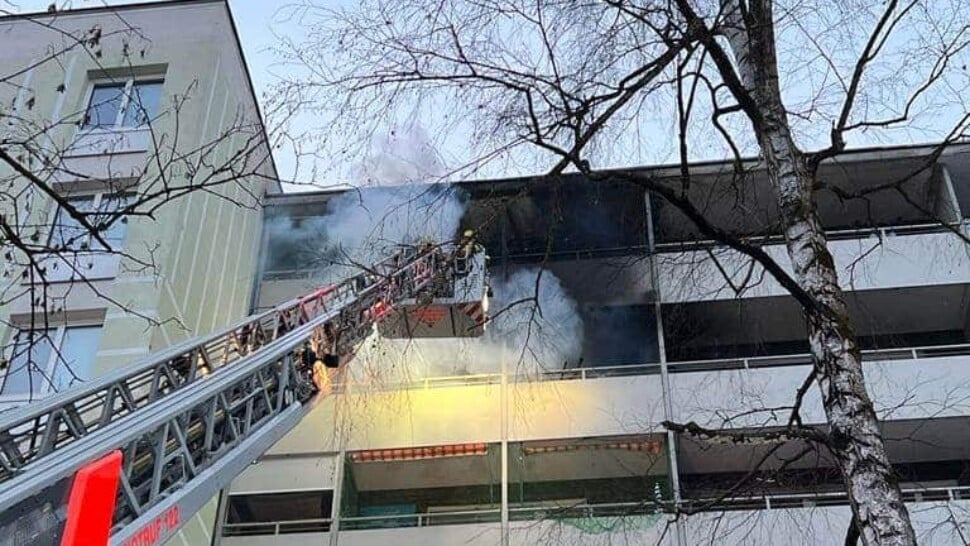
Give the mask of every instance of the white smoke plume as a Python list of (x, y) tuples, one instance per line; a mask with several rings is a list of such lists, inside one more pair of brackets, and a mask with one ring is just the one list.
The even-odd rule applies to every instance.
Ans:
[(394, 130), (373, 139), (371, 143), (371, 151), (352, 171), (352, 177), (361, 187), (392, 185), (413, 184), (432, 181), (444, 176), (446, 171), (445, 166), (428, 133), (419, 125), (412, 125), (402, 129)]
[(397, 245), (418, 243), (422, 241), (447, 242), (456, 239), (467, 201), (466, 196), (452, 186), (436, 185), (411, 185), (394, 187), (366, 188), (350, 191), (333, 198), (328, 204), (328, 213), (311, 221), (305, 221), (297, 228), (281, 220), (267, 226), (271, 238), (297, 240), (302, 247), (297, 250), (302, 261), (316, 268), (312, 278), (320, 282), (332, 282), (359, 272), (358, 264), (370, 264), (392, 254)]
[[(583, 327), (577, 306), (563, 288), (558, 278), (549, 271), (531, 267), (514, 270), (506, 277), (495, 275), (491, 280), (494, 296), (489, 306), (495, 318), (487, 324), (487, 333), (480, 338), (392, 340), (373, 338), (358, 355), (350, 371), (358, 381), (369, 383), (393, 383), (429, 377), (499, 372), (504, 358), (509, 372), (534, 373), (540, 370), (557, 370), (578, 360), (581, 352)], [(327, 214), (295, 227), (282, 220), (267, 226), (273, 244), (297, 244), (304, 263), (313, 263), (317, 269), (312, 279), (317, 284), (334, 282), (360, 271), (353, 264), (370, 264), (388, 255), (396, 245), (431, 240), (439, 243), (455, 240), (469, 199), (456, 188), (444, 185), (412, 185), (406, 186), (367, 188), (347, 192), (330, 201)]]
[[(576, 302), (567, 294), (558, 278), (550, 271), (532, 267), (515, 271), (507, 279), (493, 278), (492, 285), (495, 296), (492, 305), (497, 316), (491, 323), (487, 335), (489, 343), (499, 344), (505, 348), (507, 363), (512, 367), (523, 367), (525, 372), (531, 372), (537, 369), (552, 370), (560, 369), (578, 360), (582, 351), (583, 325)], [(538, 301), (527, 301), (536, 297)]]
[[(577, 305), (567, 294), (558, 279), (550, 271), (527, 267), (514, 272), (507, 278), (492, 277), (493, 298), (489, 306), (496, 315), (487, 325), (485, 336), (477, 338), (392, 340), (375, 338), (358, 356), (351, 368), (356, 380), (368, 384), (391, 384), (436, 377), (499, 373), (504, 359), (507, 372), (530, 376), (542, 371), (554, 371), (577, 362), (582, 351), (583, 326)], [(538, 306), (536, 300), (536, 280), (541, 271), (538, 288)]]

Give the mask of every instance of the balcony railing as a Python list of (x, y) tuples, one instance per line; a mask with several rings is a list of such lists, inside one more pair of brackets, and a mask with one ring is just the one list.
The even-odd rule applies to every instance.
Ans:
[[(669, 373), (683, 373), (811, 365), (812, 357), (807, 353), (732, 358), (674, 361), (667, 363)], [(334, 385), (334, 392), (346, 392), (349, 386), (353, 392), (374, 392), (430, 389), (501, 384), (502, 373), (482, 374), (432, 377), (414, 381), (379, 383), (342, 383)], [(509, 382), (516, 383), (539, 381), (559, 381), (652, 375), (660, 375), (662, 364), (652, 363), (542, 371), (538, 373), (522, 373), (509, 376)], [(961, 344), (866, 350), (862, 351), (863, 361), (917, 360), (970, 355), (970, 343)]]
[[(960, 228), (962, 224), (958, 222), (950, 223), (923, 223), (894, 226), (833, 230), (826, 230), (827, 241), (859, 239), (875, 236), (881, 239), (892, 236), (941, 233)], [(688, 252), (713, 248), (722, 245), (714, 240), (694, 240), (687, 241), (656, 243), (654, 247), (654, 252)], [(743, 241), (760, 246), (780, 245), (785, 243), (784, 235), (777, 234), (745, 237)]]
[(223, 527), (223, 536), (229, 537), (238, 536), (277, 535), (296, 533), (316, 533), (330, 531), (332, 519), (312, 519), (250, 523), (226, 523)]
[[(747, 369), (805, 365), (812, 365), (812, 356), (807, 353), (785, 355), (772, 355), (752, 357), (680, 361), (668, 362), (668, 370), (672, 373), (679, 373), (701, 371), (713, 371), (735, 369)], [(912, 360), (919, 360), (944, 357), (970, 355), (970, 343), (945, 345), (884, 349), (862, 350), (863, 361)]]
[[(822, 506), (836, 506), (849, 504), (846, 491), (779, 494), (757, 496), (743, 496), (720, 499), (690, 499), (682, 501), (683, 506), (704, 511), (714, 511), (765, 510), (789, 508), (808, 508)], [(970, 486), (951, 487), (907, 488), (902, 489), (903, 500), (908, 503), (923, 502), (970, 500)]]
[[(757, 496), (741, 496), (722, 499), (686, 499), (679, 504), (685, 508), (707, 512), (766, 510), (848, 505), (848, 498), (844, 491), (779, 494)], [(584, 503), (561, 507), (539, 506), (509, 506), (509, 521), (527, 521), (646, 516), (672, 511), (671, 503), (632, 502), (588, 504)], [(501, 509), (496, 508), (481, 510), (352, 517), (340, 518), (340, 530), (357, 530), (490, 523), (501, 522)], [(222, 533), (225, 537), (287, 534), (292, 533), (322, 533), (330, 530), (331, 519), (313, 519), (293, 521), (224, 524)], [(970, 500), (970, 486), (902, 489), (903, 500), (908, 503), (931, 502), (946, 502)]]
[(642, 502), (603, 503), (595, 504), (577, 504), (559, 507), (553, 506), (509, 506), (509, 521), (523, 521), (551, 519), (577, 519), (603, 517), (619, 517), (656, 514), (666, 511), (663, 505), (648, 501)]
[(382, 529), (404, 527), (420, 527), (467, 524), (496, 522), (501, 521), (501, 508), (490, 509), (404, 514), (394, 514), (370, 516), (340, 517), (340, 530), (348, 530)]

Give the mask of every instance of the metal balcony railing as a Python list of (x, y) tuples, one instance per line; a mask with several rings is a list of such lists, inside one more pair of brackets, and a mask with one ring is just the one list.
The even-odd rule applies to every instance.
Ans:
[[(637, 502), (599, 503), (581, 503), (564, 506), (508, 506), (509, 521), (526, 521), (643, 516), (673, 511), (671, 503), (646, 500)], [(848, 500), (845, 491), (778, 494), (758, 496), (741, 496), (718, 499), (707, 498), (687, 499), (681, 502), (681, 507), (709, 512), (770, 510), (848, 505)], [(351, 517), (340, 517), (341, 530), (383, 529), (405, 527), (421, 527), (483, 523), (495, 523), (501, 521), (501, 508), (491, 508), (478, 510)], [(292, 533), (320, 533), (329, 531), (332, 522), (329, 518), (271, 522), (223, 524), (223, 536), (282, 535)], [(970, 501), (970, 486), (903, 488), (903, 500), (908, 503)]]
[[(947, 232), (962, 225), (959, 221), (950, 223), (922, 223), (893, 226), (832, 230), (825, 230), (827, 240), (832, 241), (862, 239), (875, 236), (881, 239), (894, 236), (940, 233)], [(654, 251), (660, 253), (687, 252), (710, 249), (721, 245), (713, 240), (694, 240), (686, 241), (655, 243)], [(746, 242), (760, 246), (781, 245), (785, 243), (784, 236), (779, 234), (771, 235), (756, 235), (743, 238)]]
[(298, 533), (317, 533), (330, 531), (332, 520), (328, 518), (324, 519), (310, 519), (249, 523), (226, 523), (223, 527), (223, 536), (227, 537), (242, 536), (273, 535), (278, 535)]
[[(685, 506), (708, 511), (766, 510), (790, 508), (809, 508), (823, 506), (848, 505), (848, 498), (845, 491), (826, 492), (775, 494), (759, 496), (743, 496), (720, 499), (689, 499), (681, 502)], [(904, 502), (910, 503), (923, 502), (948, 502), (964, 500), (970, 500), (970, 486), (957, 486), (953, 487), (904, 488), (902, 492)]]
[(340, 517), (340, 530), (356, 530), (407, 527), (420, 527), (497, 522), (501, 520), (501, 508), (490, 508), (488, 509), (406, 514), (396, 514), (369, 516)]
[[(811, 355), (806, 353), (783, 355), (771, 355), (751, 357), (673, 361), (667, 363), (669, 373), (685, 373), (811, 365)], [(380, 383), (346, 382), (334, 386), (334, 392), (372, 392), (445, 388), (501, 384), (502, 373), (480, 374), (432, 377), (411, 381)], [(638, 364), (576, 368), (509, 375), (510, 383), (522, 383), (536, 381), (562, 381), (650, 375), (660, 375), (662, 365), (658, 362)], [(970, 356), (970, 343), (961, 344), (866, 350), (862, 351), (864, 362), (903, 360), (922, 360), (958, 356)]]

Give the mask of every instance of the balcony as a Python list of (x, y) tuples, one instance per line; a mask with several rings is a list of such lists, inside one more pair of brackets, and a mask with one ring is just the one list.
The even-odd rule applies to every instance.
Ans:
[[(770, 546), (782, 541), (793, 546), (842, 543), (850, 516), (844, 493), (826, 494), (800, 494), (726, 498), (719, 501), (717, 507), (686, 518), (684, 526), (688, 544), (719, 544), (743, 546)], [(509, 545), (521, 546), (544, 543), (569, 544), (645, 544), (671, 546), (678, 544), (666, 514), (643, 510), (642, 506), (614, 503), (597, 505), (578, 505), (568, 514), (551, 515), (545, 519), (515, 517), (519, 511), (510, 508), (508, 529)], [(903, 493), (921, 544), (942, 545), (959, 544), (970, 528), (970, 487), (956, 486), (904, 489)], [(339, 543), (360, 546), (391, 544), (399, 546), (425, 546), (429, 544), (467, 544), (471, 546), (492, 546), (501, 542), (502, 527), (500, 523), (466, 523), (451, 526), (398, 528), (342, 532)], [(268, 535), (256, 537), (228, 536), (221, 542), (227, 546), (308, 546), (321, 544), (329, 538), (327, 533)]]
[[(693, 421), (704, 426), (735, 428), (786, 425), (796, 393), (811, 371), (811, 358), (808, 354), (675, 362), (670, 364), (671, 396), (674, 420), (681, 422)], [(961, 344), (913, 348), (863, 351), (864, 369), (868, 388), (880, 418), (894, 420), (941, 418), (970, 415), (970, 344)], [(800, 413), (804, 423), (823, 423), (825, 419), (818, 390), (814, 385), (806, 394)]]
[[(686, 524), (687, 544), (715, 544), (727, 546), (765, 546), (782, 543), (792, 546), (813, 546), (819, 544), (843, 544), (851, 514), (843, 493), (834, 493), (829, 495), (796, 495), (726, 500), (727, 509), (701, 513), (688, 518)], [(920, 545), (940, 545), (963, 544), (970, 528), (970, 488), (965, 487), (929, 488), (903, 491)]]
[[(937, 225), (914, 225), (901, 227), (831, 232), (829, 247), (838, 268), (839, 278), (846, 290), (866, 290), (964, 283), (970, 282), (970, 255), (964, 242), (947, 229)], [(700, 243), (657, 244), (657, 272), (662, 303), (678, 303), (788, 295), (786, 291), (756, 263), (737, 252)], [(771, 238), (764, 249), (785, 271), (791, 273), (790, 262), (785, 248), (777, 238)]]

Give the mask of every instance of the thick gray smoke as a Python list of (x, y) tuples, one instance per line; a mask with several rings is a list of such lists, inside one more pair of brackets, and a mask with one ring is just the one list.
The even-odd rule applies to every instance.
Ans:
[[(524, 373), (561, 369), (566, 362), (576, 363), (582, 350), (582, 322), (575, 303), (565, 292), (558, 278), (549, 271), (532, 267), (515, 270), (505, 278), (495, 274), (491, 279), (494, 295), (489, 307), (496, 318), (488, 324), (486, 335), (481, 338), (393, 340), (374, 338), (357, 357), (351, 371), (360, 381), (390, 383), (426, 377), (499, 372), (504, 358), (509, 371)], [(360, 271), (354, 264), (369, 264), (387, 255), (397, 245), (429, 240), (443, 242), (456, 240), (468, 200), (457, 188), (441, 185), (412, 185), (392, 187), (364, 188), (340, 195), (328, 204), (329, 213), (295, 227), (283, 220), (267, 226), (273, 245), (290, 244), (302, 256), (299, 261), (313, 264), (316, 270), (313, 282), (319, 284), (336, 281)], [(536, 299), (537, 275), (540, 280)]]

